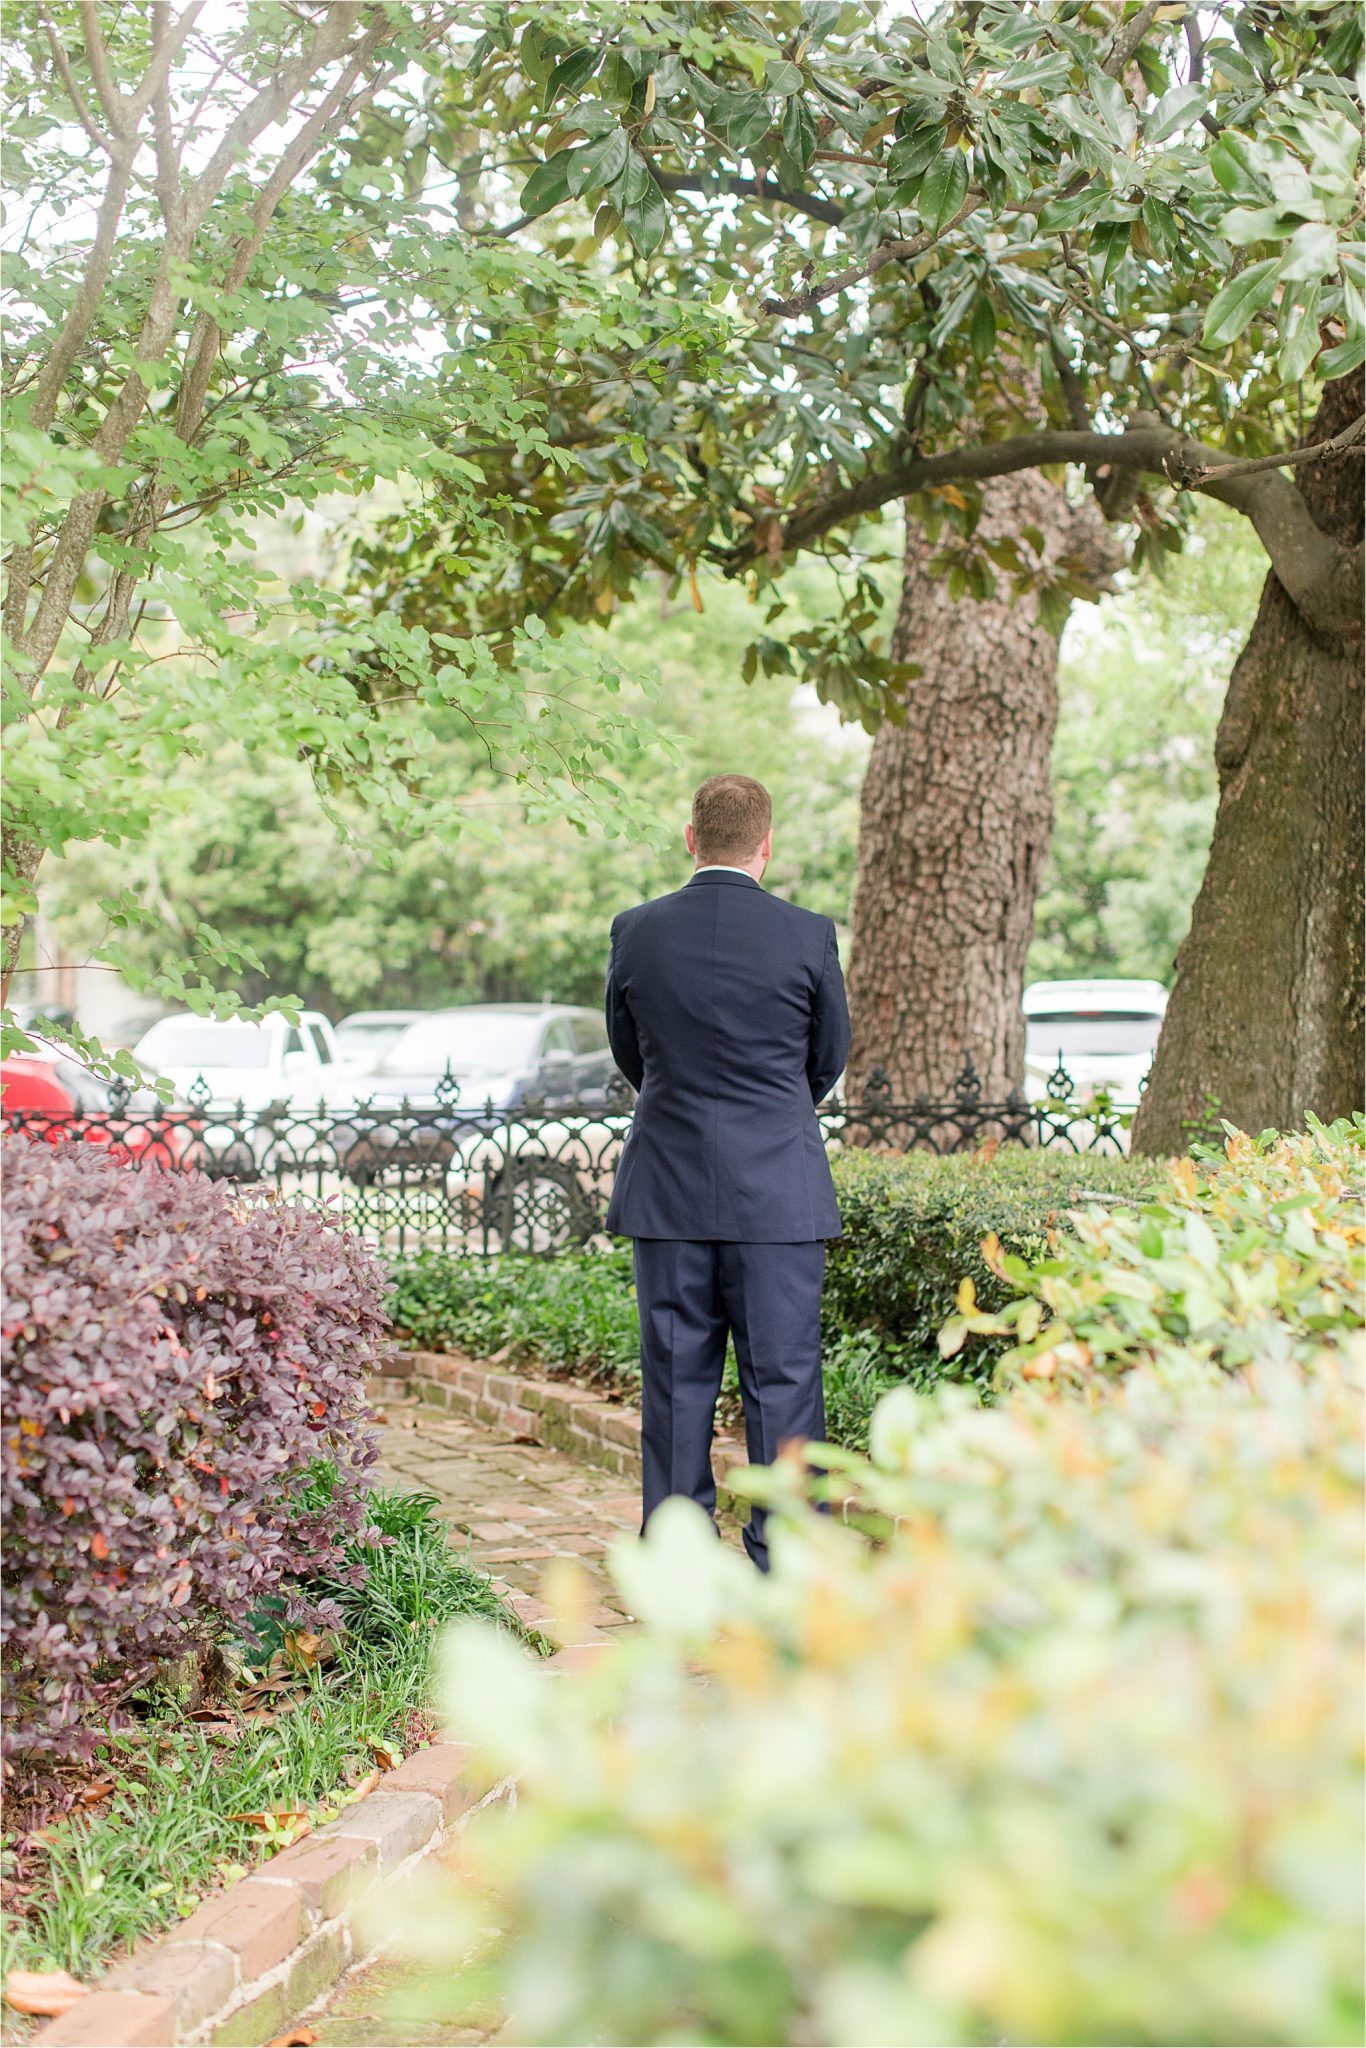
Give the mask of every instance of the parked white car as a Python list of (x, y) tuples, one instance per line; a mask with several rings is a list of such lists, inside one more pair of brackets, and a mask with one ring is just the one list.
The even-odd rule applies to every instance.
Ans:
[(369, 1069), (390, 1050), (411, 1024), (420, 1020), (425, 1013), (418, 1010), (376, 1010), (350, 1013), (337, 1024), (335, 1033), (339, 1058), (352, 1065)]
[(330, 1104), (353, 1099), (350, 1079), (342, 1081), (335, 1035), (330, 1021), (320, 1013), (305, 1010), (297, 1027), (279, 1013), (271, 1013), (256, 1023), (237, 1019), (214, 1020), (183, 1012), (158, 1020), (137, 1043), (133, 1055), (146, 1072), (172, 1080), (179, 1095), (195, 1101), (200, 1081), (208, 1091), (207, 1108), (228, 1112), (241, 1103), (248, 1115), (293, 1108), (301, 1116), (315, 1110), (320, 1101)]
[(1071, 1080), (1074, 1099), (1084, 1104), (1101, 1091), (1121, 1110), (1133, 1110), (1152, 1062), (1168, 1001), (1167, 990), (1157, 981), (1114, 979), (1035, 982), (1024, 992), (1023, 1009), (1026, 1022), (1026, 1095), (1034, 1103), (1048, 1098), (1054, 1071), (1061, 1068)]

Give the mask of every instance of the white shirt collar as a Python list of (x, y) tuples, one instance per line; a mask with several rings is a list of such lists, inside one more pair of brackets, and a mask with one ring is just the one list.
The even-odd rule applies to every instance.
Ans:
[(752, 881), (756, 880), (749, 870), (725, 864), (715, 863), (707, 863), (694, 870), (694, 876), (707, 872), (726, 872), (739, 874)]

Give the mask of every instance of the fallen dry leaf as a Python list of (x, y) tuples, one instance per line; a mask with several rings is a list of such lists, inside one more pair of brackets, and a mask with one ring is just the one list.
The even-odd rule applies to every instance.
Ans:
[(372, 1770), (353, 1787), (346, 1796), (348, 1804), (365, 1796), (378, 1785), (382, 1774), (379, 1768)]
[(81, 1802), (85, 1804), (93, 1804), (98, 1803), (112, 1794), (115, 1788), (112, 1782), (101, 1782), (82, 1789), (79, 1795)]
[(17, 2012), (51, 2019), (64, 2014), (88, 1994), (88, 1987), (65, 1972), (40, 1973), (12, 1970), (5, 1975), (4, 2000)]
[(225, 1816), (228, 1820), (247, 1825), (267, 1833), (280, 1835), (293, 1842), (310, 1832), (312, 1824), (306, 1809), (274, 1809), (254, 1812), (239, 1812)]
[(305, 2026), (297, 2026), (285, 2033), (276, 2037), (268, 2044), (266, 2048), (308, 2048), (318, 2039), (314, 2030)]
[(403, 1752), (393, 1744), (382, 1740), (372, 1740), (369, 1745), (370, 1751), (379, 1770), (385, 1772), (395, 1769), (403, 1760)]

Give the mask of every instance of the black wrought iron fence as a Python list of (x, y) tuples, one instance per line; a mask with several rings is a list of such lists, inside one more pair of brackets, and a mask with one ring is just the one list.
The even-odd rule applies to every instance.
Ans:
[[(307, 1201), (393, 1255), (428, 1247), (485, 1255), (511, 1249), (548, 1256), (601, 1239), (611, 1188), (631, 1123), (632, 1093), (620, 1078), (597, 1100), (553, 1105), (528, 1099), (511, 1108), (465, 1105), (449, 1076), (428, 1105), (276, 1106), (259, 1112), (214, 1100), (200, 1081), (183, 1102), (165, 1107), (134, 1107), (125, 1089), (114, 1087), (105, 1111), (0, 1110), (5, 1128), (52, 1142), (82, 1140), (106, 1146), (129, 1165), (149, 1170), (189, 1170)], [(816, 1113), (827, 1148), (950, 1154), (1003, 1145), (1114, 1153), (1126, 1150), (1129, 1115), (1101, 1095), (1080, 1106), (1061, 1067), (1049, 1079), (1045, 1099), (1031, 1102), (1016, 1090), (1000, 1101), (988, 1101), (968, 1059), (948, 1099), (896, 1102), (885, 1073), (875, 1068), (854, 1104), (831, 1098)]]

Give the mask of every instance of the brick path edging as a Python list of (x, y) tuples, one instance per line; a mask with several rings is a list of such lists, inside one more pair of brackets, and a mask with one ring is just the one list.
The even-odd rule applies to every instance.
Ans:
[[(385, 1378), (372, 1386), (379, 1402), (391, 1390), (416, 1396), (423, 1404), (457, 1413), (562, 1451), (591, 1465), (637, 1480), (641, 1474), (641, 1417), (637, 1408), (604, 1400), (593, 1392), (563, 1381), (541, 1378), (501, 1364), (473, 1360), (459, 1351), (394, 1350), (387, 1355)], [(743, 1441), (728, 1433), (718, 1432), (712, 1454), (719, 1488), (724, 1496), (726, 1472), (748, 1463)]]
[(483, 1791), (469, 1782), (470, 1745), (440, 1742), (418, 1750), (338, 1819), (305, 1837), (200, 1906), (195, 1913), (111, 1971), (98, 1987), (33, 2036), (28, 2048), (260, 2048), (310, 2007), (366, 1952), (353, 1938), (352, 1917), (381, 1883), (387, 1888), (422, 1863), (482, 1809), (513, 1796), (512, 1778)]

